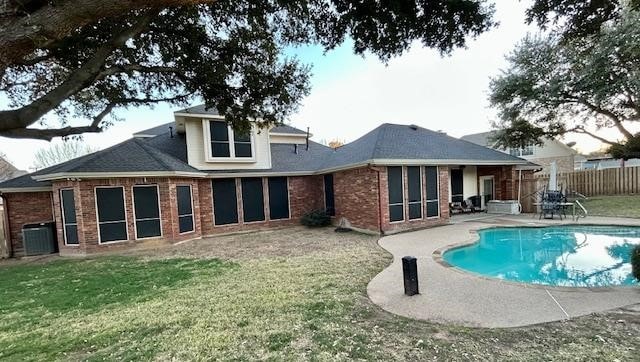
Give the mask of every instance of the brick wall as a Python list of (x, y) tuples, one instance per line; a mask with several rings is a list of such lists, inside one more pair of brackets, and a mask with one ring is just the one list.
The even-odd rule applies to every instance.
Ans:
[(302, 216), (311, 210), (323, 208), (323, 181), (322, 176), (303, 176), (301, 177), (288, 177), (290, 214), (290, 218), (271, 220), (269, 212), (268, 178), (263, 178), (263, 197), (265, 220), (256, 222), (245, 223), (243, 219), (242, 192), (240, 178), (236, 178), (236, 192), (237, 198), (238, 224), (214, 226), (213, 192), (211, 179), (204, 179), (199, 181), (200, 191), (201, 224), (204, 235), (209, 235), (266, 229), (268, 228), (298, 225)]
[(23, 247), (22, 228), (25, 224), (46, 222), (50, 222), (54, 220), (52, 209), (52, 192), (30, 192), (26, 193), (13, 193), (5, 194), (6, 201), (5, 210), (8, 214), (10, 239), (14, 256), (19, 256), (23, 255)]
[(544, 167), (542, 172), (548, 173), (550, 171), (550, 167), (551, 163), (555, 161), (557, 165), (558, 172), (573, 172), (575, 167), (575, 155), (570, 155), (568, 156), (560, 157), (540, 158), (532, 159), (531, 161)]
[(355, 228), (376, 232), (380, 232), (380, 227), (379, 184), (378, 175), (385, 172), (383, 167), (378, 169), (365, 167), (363, 168), (348, 170), (334, 173), (334, 190), (335, 198), (336, 220), (344, 218)]
[(478, 190), (480, 190), (480, 177), (485, 176), (494, 176), (495, 198), (499, 200), (508, 200), (517, 199), (517, 192), (518, 174), (514, 166), (478, 166), (477, 170), (478, 180)]
[(439, 203), (440, 213), (439, 217), (426, 218), (426, 208), (425, 195), (426, 175), (423, 169), (422, 174), (422, 195), (423, 199), (422, 210), (422, 219), (409, 220), (408, 211), (408, 183), (406, 167), (403, 167), (404, 201), (404, 221), (396, 222), (390, 222), (389, 211), (388, 186), (387, 170), (384, 168), (380, 178), (381, 208), (383, 216), (382, 221), (382, 229), (384, 233), (390, 233), (407, 230), (429, 227), (448, 223), (449, 219), (449, 209), (448, 205), (449, 191), (449, 170), (447, 166), (438, 166), (439, 190)]

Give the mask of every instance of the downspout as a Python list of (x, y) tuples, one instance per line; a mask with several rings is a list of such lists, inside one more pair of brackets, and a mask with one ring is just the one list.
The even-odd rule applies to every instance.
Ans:
[(374, 169), (377, 173), (377, 180), (378, 186), (377, 184), (378, 203), (379, 221), (378, 219), (379, 225), (379, 229), (380, 235), (384, 235), (383, 226), (383, 217), (382, 206), (381, 185), (381, 171), (379, 170)]
[(519, 212), (522, 213), (522, 209), (521, 198), (521, 191), (522, 173), (522, 169), (519, 170), (518, 185), (518, 202)]
[(4, 195), (0, 192), (0, 198), (2, 199), (3, 211), (4, 233), (5, 241), (7, 249), (7, 254), (9, 258), (13, 258), (13, 245), (12, 241), (10, 237), (10, 226), (9, 222), (8, 201)]

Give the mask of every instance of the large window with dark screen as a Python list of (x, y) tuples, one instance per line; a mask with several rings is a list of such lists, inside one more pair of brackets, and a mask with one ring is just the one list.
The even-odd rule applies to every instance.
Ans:
[(269, 201), (270, 220), (287, 219), (290, 217), (288, 187), (288, 182), (286, 177), (273, 177), (268, 179)]
[(325, 207), (327, 214), (331, 216), (335, 216), (335, 202), (334, 187), (334, 183), (333, 174), (325, 174), (324, 177), (324, 183), (325, 203)]
[(162, 236), (161, 235), (161, 226), (158, 193), (158, 185), (137, 185), (133, 187), (133, 195), (135, 222), (136, 238), (138, 239)]
[(410, 220), (422, 218), (422, 204), (423, 206), (422, 197), (422, 181), (421, 167), (417, 166), (411, 166), (407, 167), (408, 195), (408, 212)]
[(242, 199), (244, 222), (250, 222), (263, 221), (265, 220), (264, 205), (264, 198), (262, 178), (241, 178), (242, 194)]
[(62, 216), (64, 240), (66, 245), (75, 245), (79, 244), (77, 229), (77, 222), (75, 208), (75, 201), (73, 189), (60, 189), (60, 197)]
[(230, 150), (230, 144), (228, 127), (226, 122), (222, 121), (209, 121), (210, 130), (211, 148), (211, 153), (212, 157), (231, 157)]
[(451, 197), (452, 202), (464, 202), (463, 179), (463, 169), (451, 169), (451, 189), (452, 199)]
[(194, 224), (193, 209), (192, 200), (191, 185), (178, 185), (176, 188), (177, 193), (178, 213), (179, 229), (179, 233), (186, 233), (194, 231)]
[(395, 222), (404, 220), (404, 203), (403, 170), (401, 166), (395, 166), (393, 167), (388, 167), (388, 183), (389, 213), (391, 222)]
[(238, 221), (238, 212), (236, 186), (236, 180), (232, 178), (226, 179), (216, 179), (212, 180), (214, 216), (214, 221), (215, 225), (221, 225), (236, 224)]
[(124, 187), (97, 187), (95, 190), (98, 219), (99, 239), (99, 243), (106, 243), (127, 240), (128, 236), (124, 198)]
[(439, 217), (439, 201), (438, 170), (437, 166), (425, 166), (426, 180), (426, 217)]

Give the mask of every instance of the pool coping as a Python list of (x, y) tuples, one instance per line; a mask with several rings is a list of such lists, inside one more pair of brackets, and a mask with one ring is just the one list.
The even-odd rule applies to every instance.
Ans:
[(486, 276), (466, 270), (457, 266), (451, 264), (444, 260), (443, 255), (448, 251), (471, 246), (480, 242), (480, 236), (478, 232), (493, 229), (518, 228), (548, 228), (562, 226), (609, 226), (630, 227), (640, 229), (639, 225), (609, 224), (587, 223), (582, 224), (572, 223), (571, 224), (551, 225), (521, 225), (489, 226), (469, 230), (469, 233), (475, 235), (475, 240), (465, 241), (450, 244), (437, 249), (431, 254), (434, 261), (444, 267), (449, 269), (466, 275), (485, 280), (519, 286), (521, 287), (569, 292), (583, 292), (588, 291), (597, 293), (600, 292), (608, 292), (622, 290), (627, 290), (630, 288), (636, 288), (639, 286), (609, 286), (587, 287), (576, 287), (558, 286), (520, 282)]

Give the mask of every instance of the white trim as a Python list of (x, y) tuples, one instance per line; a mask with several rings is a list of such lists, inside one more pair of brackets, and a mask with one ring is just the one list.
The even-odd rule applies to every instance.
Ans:
[[(425, 216), (425, 210), (424, 210), (426, 203), (423, 201), (424, 199), (423, 195), (427, 193), (422, 191), (425, 186), (424, 183), (424, 179), (425, 173), (423, 173), (423, 166), (407, 166), (407, 220), (412, 221), (423, 220)], [(409, 187), (410, 183), (408, 171), (409, 167), (417, 167), (419, 171), (419, 177), (420, 183), (419, 187), (420, 195), (420, 200), (416, 202), (409, 201)], [(410, 213), (410, 204), (420, 203), (420, 208), (421, 216), (418, 218), (411, 218)]]
[[(441, 217), (440, 189), (440, 173), (439, 166), (435, 165), (429, 165), (424, 167), (436, 167), (436, 178), (437, 192), (436, 190), (437, 199), (427, 199), (426, 188), (427, 184), (426, 175), (426, 169), (425, 172), (425, 220), (438, 219)], [(427, 206), (429, 202), (437, 202), (437, 208), (438, 214), (435, 216), (428, 216), (427, 214), (428, 206)]]
[(403, 165), (423, 165), (427, 166), (448, 165), (491, 165), (513, 165), (526, 164), (529, 162), (523, 159), (517, 160), (489, 160), (485, 161), (458, 159), (372, 159), (369, 163), (376, 165), (398, 166)]
[(178, 112), (174, 112), (174, 116), (185, 117), (194, 118), (198, 118), (217, 119), (224, 120), (225, 118), (224, 116), (220, 115), (215, 115), (203, 113), (190, 113)]
[(50, 185), (49, 187), (29, 187), (21, 188), (17, 187), (11, 188), (0, 188), (0, 193), (20, 193), (41, 192), (45, 192), (50, 191), (52, 193), (53, 189)]
[[(61, 215), (62, 221), (63, 236), (64, 246), (77, 247), (79, 246), (78, 230), (77, 215), (75, 207), (75, 193), (74, 188), (60, 188), (58, 192), (58, 196), (60, 200)], [(71, 223), (67, 224), (65, 220), (64, 201), (62, 195), (62, 191), (68, 191), (68, 190), (72, 191), (74, 199), (74, 204), (73, 209), (76, 216), (76, 223)], [(69, 225), (76, 225), (76, 238), (78, 239), (78, 243), (73, 244), (69, 244), (67, 240), (67, 235), (66, 226)]]
[[(134, 227), (134, 232), (135, 240), (142, 240), (163, 237), (162, 220), (162, 213), (160, 205), (160, 201), (159, 184), (135, 184), (131, 186), (132, 204), (133, 209), (132, 211), (133, 215)], [(136, 208), (135, 193), (134, 189), (137, 187), (155, 187), (157, 192), (157, 198), (158, 218), (160, 225), (160, 235), (141, 238), (138, 237), (137, 230), (137, 219), (135, 210)], [(156, 218), (148, 218), (146, 219), (140, 219), (140, 221), (156, 220)]]
[(33, 179), (37, 181), (65, 179), (72, 179), (95, 178), (101, 179), (106, 178), (125, 178), (148, 177), (177, 177), (200, 178), (205, 178), (209, 175), (204, 172), (193, 172), (171, 171), (142, 171), (140, 172), (78, 172), (66, 173), (64, 172), (48, 174), (44, 175), (32, 176)]
[[(96, 215), (96, 219), (98, 231), (97, 235), (98, 237), (98, 245), (107, 245), (117, 243), (125, 242), (129, 240), (129, 235), (127, 213), (127, 207), (125, 192), (125, 186), (120, 186), (100, 185), (94, 187), (94, 199)], [(122, 198), (124, 214), (124, 218), (126, 233), (126, 239), (116, 240), (104, 242), (101, 241), (100, 230), (99, 212), (98, 208), (97, 199), (97, 188), (122, 188)], [(107, 222), (102, 222), (102, 224), (115, 223), (120, 223), (123, 221), (111, 221)]]
[(389, 179), (389, 167), (400, 167), (401, 171), (401, 185), (402, 189), (401, 193), (402, 197), (402, 204), (396, 203), (391, 204), (390, 199), (390, 192), (388, 192), (388, 207), (402, 205), (402, 214), (403, 218), (400, 220), (391, 221), (391, 213), (389, 209), (389, 224), (396, 224), (403, 223), (406, 221), (405, 212), (405, 202), (404, 171), (404, 167), (400, 166), (388, 166), (387, 169), (387, 187), (388, 189), (390, 184)]
[[(235, 130), (223, 120), (218, 120), (202, 119), (204, 144), (205, 144), (205, 162), (218, 163), (256, 163), (256, 157), (255, 132), (252, 126), (250, 133), (251, 157), (237, 157), (235, 154)], [(229, 148), (229, 157), (214, 157), (212, 153), (213, 151), (211, 146), (213, 142), (226, 143), (219, 141), (212, 141), (211, 136), (210, 122), (222, 122), (226, 124), (228, 139), (227, 143)], [(242, 144), (246, 144), (246, 142), (241, 142)]]
[[(269, 132), (270, 137), (271, 136), (284, 137), (302, 138), (306, 138), (308, 134), (304, 133), (295, 134), (293, 133), (285, 133)], [(309, 136), (311, 137), (312, 135), (310, 134)]]
[[(192, 190), (193, 188), (191, 184), (176, 184), (176, 203), (178, 220), (178, 227), (179, 235), (183, 235), (191, 233), (195, 233), (196, 228), (194, 211), (194, 207)], [(191, 214), (187, 214), (180, 215), (178, 208), (179, 203), (177, 189), (179, 187), (189, 187), (190, 195), (191, 210)], [(183, 232), (180, 232), (180, 217), (188, 216), (191, 215), (192, 223), (192, 230)]]
[(478, 187), (481, 200), (481, 208), (485, 210), (487, 205), (486, 205), (484, 200), (484, 196), (486, 196), (482, 193), (485, 191), (483, 181), (486, 180), (492, 180), (492, 187), (491, 194), (494, 199), (495, 199), (496, 195), (495, 175), (482, 175), (484, 176), (479, 176), (478, 179), (479, 187)]

